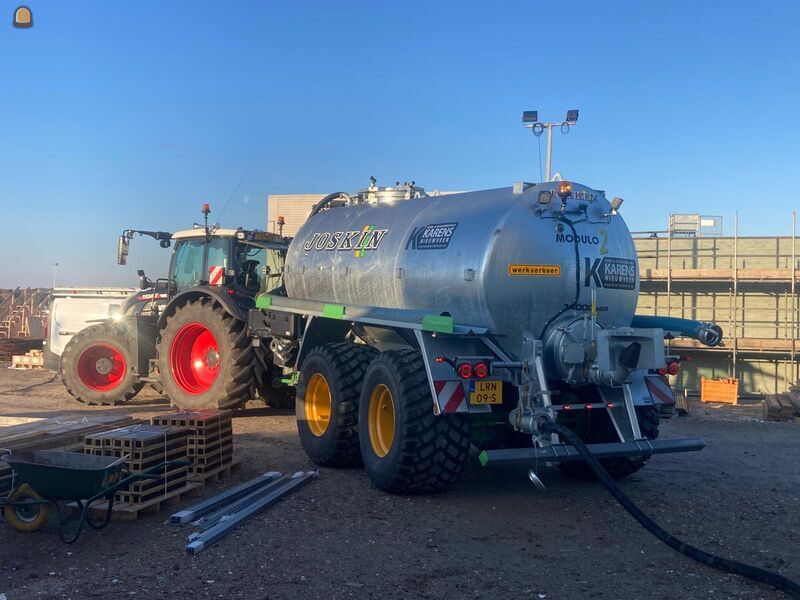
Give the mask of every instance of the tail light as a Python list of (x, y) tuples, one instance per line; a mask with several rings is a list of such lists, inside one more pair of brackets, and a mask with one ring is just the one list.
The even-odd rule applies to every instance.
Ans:
[(457, 368), (457, 372), (460, 377), (464, 379), (470, 379), (473, 375), (473, 368), (471, 364), (467, 363), (461, 363)]
[(669, 362), (666, 367), (658, 370), (658, 373), (663, 376), (669, 375), (673, 376), (678, 374), (680, 367), (679, 362)]
[(478, 378), (483, 379), (489, 375), (489, 368), (487, 364), (482, 362), (478, 362), (473, 367), (474, 375)]
[(667, 367), (667, 371), (669, 375), (673, 375), (673, 376), (678, 374), (680, 367), (678, 362), (671, 362)]

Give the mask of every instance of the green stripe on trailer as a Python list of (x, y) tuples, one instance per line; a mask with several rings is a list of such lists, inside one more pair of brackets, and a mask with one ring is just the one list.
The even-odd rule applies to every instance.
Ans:
[(453, 318), (449, 316), (433, 315), (425, 315), (422, 320), (422, 326), (423, 330), (428, 331), (444, 333), (453, 333), (454, 327)]
[(272, 305), (272, 297), (268, 294), (259, 294), (256, 299), (256, 308), (270, 308)]
[(344, 319), (345, 310), (345, 306), (341, 305), (331, 304), (324, 304), (322, 314), (323, 317), (335, 319)]

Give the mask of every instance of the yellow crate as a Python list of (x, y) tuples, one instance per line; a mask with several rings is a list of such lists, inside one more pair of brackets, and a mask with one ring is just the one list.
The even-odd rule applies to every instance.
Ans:
[(701, 376), (701, 402), (714, 402), (734, 404), (738, 404), (738, 397), (739, 379), (707, 379)]

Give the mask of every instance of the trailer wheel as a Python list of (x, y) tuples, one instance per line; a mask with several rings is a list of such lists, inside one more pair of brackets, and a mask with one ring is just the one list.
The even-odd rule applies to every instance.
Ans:
[[(618, 480), (636, 472), (645, 466), (650, 457), (626, 457), (620, 458), (600, 459), (601, 463), (612, 478)], [(644, 438), (653, 440), (658, 438), (660, 418), (658, 408), (651, 406), (640, 406), (635, 408), (641, 433)], [(586, 443), (600, 443), (619, 440), (609, 421), (608, 425), (604, 423), (590, 424), (588, 431), (581, 436)], [(584, 461), (569, 461), (559, 465), (562, 471), (572, 477), (583, 480), (595, 480), (594, 474)]]
[(156, 344), (157, 363), (164, 392), (174, 406), (186, 409), (215, 408), (230, 409), (243, 404), (252, 397), (254, 364), (255, 358), (243, 322), (233, 317), (211, 299), (206, 297), (179, 306), (167, 320)]
[(132, 343), (131, 334), (126, 326), (107, 323), (93, 325), (84, 329), (72, 337), (62, 353), (60, 368), (60, 377), (66, 389), (77, 401), (91, 405), (113, 405), (130, 401), (141, 390), (144, 385), (133, 372), (131, 367), (136, 363), (131, 351)]
[(468, 458), (470, 443), (469, 423), (465, 415), (434, 415), (430, 389), (422, 357), (417, 350), (393, 350), (381, 353), (372, 363), (366, 373), (359, 403), (359, 434), (361, 453), (368, 476), (375, 486), (390, 493), (420, 493), (440, 491), (449, 487), (457, 481)]
[(4, 507), (4, 516), (7, 522), (18, 532), (34, 532), (46, 524), (50, 517), (51, 509), (49, 504), (41, 504), (42, 497), (27, 484), (23, 484), (7, 499), (7, 503)]
[(308, 456), (318, 465), (330, 467), (358, 466), (361, 462), (358, 434), (358, 401), (365, 372), (377, 353), (374, 349), (364, 345), (349, 343), (333, 343), (320, 346), (311, 351), (303, 363), (298, 381), (295, 406), (300, 440)]

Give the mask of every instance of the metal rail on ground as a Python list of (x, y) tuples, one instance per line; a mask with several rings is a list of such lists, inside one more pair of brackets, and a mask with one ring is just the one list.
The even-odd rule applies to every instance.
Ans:
[(229, 518), (222, 521), (198, 536), (185, 547), (188, 554), (197, 554), (232, 531), (237, 525), (267, 507), (273, 504), (290, 491), (302, 485), (312, 478), (318, 476), (318, 471), (311, 471), (306, 473), (300, 472), (294, 474), (291, 479), (277, 489), (270, 491), (262, 498), (236, 513), (231, 514)]
[(260, 476), (225, 491), (199, 503), (185, 510), (180, 511), (171, 515), (170, 522), (174, 525), (182, 525), (193, 521), (218, 508), (236, 500), (271, 481), (281, 476), (281, 472), (271, 471), (265, 473)]

